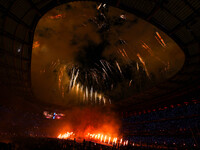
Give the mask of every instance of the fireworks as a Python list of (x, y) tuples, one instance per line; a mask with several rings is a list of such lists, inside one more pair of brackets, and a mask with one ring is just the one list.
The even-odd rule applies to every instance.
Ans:
[(147, 44), (142, 41), (142, 47), (147, 50), (148, 53), (152, 56), (153, 56), (153, 53), (151, 49)]
[[(97, 142), (105, 143), (110, 144), (117, 145), (115, 144), (120, 143), (121, 144), (123, 140), (122, 137), (120, 141), (119, 142), (117, 137), (114, 137), (98, 133), (99, 134), (92, 134), (88, 133), (86, 137), (87, 138), (89, 138), (89, 140)], [(127, 143), (125, 144), (128, 145), (128, 140), (123, 142)]]
[(158, 57), (154, 55), (151, 49), (147, 44), (143, 42), (142, 47), (146, 49), (148, 53), (160, 62), (166, 66), (167, 64), (162, 60)]
[(59, 134), (57, 138), (62, 139), (67, 139), (71, 137), (72, 135), (76, 135), (72, 132), (66, 132), (68, 133), (60, 134)]
[(150, 78), (149, 73), (146, 67), (146, 65), (144, 61), (141, 57), (139, 53), (137, 55), (141, 63), (143, 64), (144, 68), (145, 71), (147, 76)]
[(158, 41), (161, 46), (165, 48), (166, 46), (166, 45), (163, 39), (159, 33), (157, 31), (155, 37), (157, 41)]
[(121, 74), (122, 74), (122, 72), (118, 62), (116, 61), (117, 68), (118, 68)]
[(130, 80), (129, 84), (129, 88), (131, 86), (132, 82), (132, 80)]
[(97, 8), (98, 11), (101, 7), (102, 5), (102, 2)]

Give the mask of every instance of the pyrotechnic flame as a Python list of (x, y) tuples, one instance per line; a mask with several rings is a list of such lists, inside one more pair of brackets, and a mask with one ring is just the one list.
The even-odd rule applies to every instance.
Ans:
[(62, 139), (66, 139), (71, 138), (69, 137), (73, 135), (73, 132), (66, 132), (68, 133), (60, 134), (59, 134), (57, 138)]
[(122, 144), (122, 137), (120, 140), (120, 144)]
[(112, 137), (109, 137), (108, 144), (110, 144), (111, 138)]
[[(106, 143), (109, 144), (117, 144), (118, 140), (117, 141), (118, 138), (117, 137), (113, 137), (109, 136), (108, 141), (107, 139), (108, 135), (100, 134), (94, 134), (88, 133), (87, 136), (88, 137), (92, 140), (93, 140)], [(121, 138), (121, 142), (122, 144), (122, 140)]]
[(107, 136), (106, 134), (104, 138), (104, 144), (106, 142)]

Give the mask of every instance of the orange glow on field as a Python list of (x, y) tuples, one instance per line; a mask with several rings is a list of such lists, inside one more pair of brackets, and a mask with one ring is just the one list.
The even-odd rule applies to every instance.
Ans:
[[(117, 137), (113, 136), (110, 134), (94, 133), (89, 133), (85, 135), (82, 138), (82, 135), (76, 134), (72, 132), (66, 132), (68, 133), (60, 134), (58, 135), (57, 138), (62, 139), (69, 139), (78, 138), (76, 137), (83, 139), (81, 140), (85, 139), (86, 141), (90, 141), (105, 144), (110, 144), (115, 145), (119, 143), (121, 146), (123, 142), (123, 145), (128, 145), (128, 140), (123, 140), (121, 137), (121, 139)], [(118, 140), (119, 139), (121, 140)]]

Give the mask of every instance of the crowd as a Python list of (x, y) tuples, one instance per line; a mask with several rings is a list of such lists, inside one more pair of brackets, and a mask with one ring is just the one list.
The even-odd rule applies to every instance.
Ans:
[(130, 116), (123, 119), (123, 129), (124, 137), (128, 140), (135, 143), (139, 143), (145, 145), (160, 145), (172, 147), (192, 147), (194, 148), (199, 147), (200, 139), (200, 129), (199, 131), (200, 123), (200, 103), (193, 103), (189, 104), (187, 103), (183, 105), (179, 105), (175, 107), (165, 107), (167, 108), (146, 113), (135, 115)]
[(67, 140), (56, 139), (50, 138), (25, 138), (27, 139), (22, 139), (15, 141), (12, 142), (14, 143), (8, 143), (8, 144), (0, 142), (0, 150), (137, 150), (142, 149), (155, 150), (160, 148), (158, 147), (148, 147), (140, 145), (132, 145), (130, 144), (126, 146), (118, 145), (120, 144), (114, 145), (104, 145), (88, 141), (84, 141), (79, 143), (75, 141)]

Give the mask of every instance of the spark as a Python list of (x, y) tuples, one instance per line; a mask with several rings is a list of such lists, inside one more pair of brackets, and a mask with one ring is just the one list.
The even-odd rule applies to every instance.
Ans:
[(98, 11), (101, 7), (102, 5), (102, 2), (97, 8)]
[(157, 32), (156, 31), (156, 36), (155, 37), (162, 47), (166, 47), (166, 45), (163, 39), (159, 33)]
[(74, 78), (73, 85), (72, 86), (74, 87), (79, 74), (79, 70), (78, 70)]
[(103, 134), (102, 133), (100, 141), (102, 142), (103, 138)]
[(100, 62), (105, 69), (106, 70), (107, 70), (102, 60), (100, 60)]
[(79, 90), (79, 82), (76, 87), (76, 91), (78, 94)]
[(87, 100), (86, 99), (86, 94), (84, 92), (83, 97), (83, 101)]
[(95, 102), (96, 104), (97, 96), (97, 92), (95, 90)]
[(111, 139), (111, 137), (109, 137), (108, 144), (110, 143)]
[(59, 134), (57, 138), (62, 139), (66, 139), (73, 135), (73, 132), (68, 132), (64, 134)]
[(112, 66), (106, 61), (105, 61), (107, 66), (110, 71), (111, 73), (112, 71), (110, 67)]
[(86, 100), (88, 100), (88, 89), (86, 85)]
[(33, 44), (32, 48), (34, 48), (32, 49), (36, 48), (40, 46), (39, 41), (35, 41)]
[(143, 65), (146, 73), (149, 78), (150, 78), (149, 73), (146, 67), (146, 65), (144, 61), (141, 57), (139, 53), (137, 53), (137, 55), (140, 61)]
[(80, 90), (82, 94), (83, 90), (83, 85), (82, 85)]
[(124, 48), (123, 51), (126, 57), (128, 58), (128, 56)]
[(132, 80), (130, 80), (129, 84), (129, 88), (131, 86), (132, 82)]
[(105, 106), (106, 101), (105, 97), (103, 97), (103, 100)]
[(121, 74), (122, 74), (121, 68), (120, 67), (117, 61), (116, 60), (116, 64)]
[(104, 138), (104, 144), (106, 142), (107, 136), (106, 134)]
[(122, 139), (121, 137), (120, 144), (122, 144)]
[(71, 80), (70, 81), (70, 85), (69, 87), (71, 90), (72, 86), (74, 75), (75, 68), (73, 68), (72, 73)]
[(124, 53), (119, 49), (119, 51), (123, 57), (125, 57)]
[(139, 71), (139, 66), (138, 62), (136, 63), (137, 71)]
[(102, 97), (100, 93), (99, 98), (99, 102), (100, 104), (101, 100)]
[(92, 101), (93, 91), (93, 87), (91, 87), (90, 93), (90, 97)]
[(105, 69), (103, 67), (102, 69), (107, 76), (108, 77), (109, 77)]
[(142, 41), (143, 42), (142, 47), (146, 49), (151, 56), (155, 57), (155, 59), (156, 59), (165, 65), (166, 65), (166, 63), (156, 56), (154, 55), (151, 49), (147, 44)]
[(142, 45), (143, 48), (147, 50), (149, 54), (153, 56), (152, 50), (151, 49), (147, 44), (142, 41), (143, 44)]
[(126, 16), (122, 14), (121, 16), (120, 14), (120, 18), (125, 20), (126, 18)]

